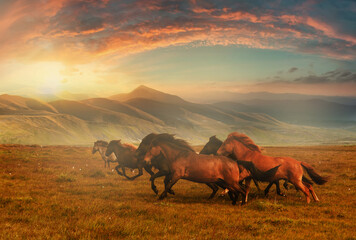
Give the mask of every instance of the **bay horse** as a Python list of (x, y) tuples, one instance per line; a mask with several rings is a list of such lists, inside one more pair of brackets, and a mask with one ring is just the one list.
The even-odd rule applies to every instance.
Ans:
[[(160, 154), (160, 155), (153, 157), (150, 164), (152, 166), (159, 170), (158, 172), (151, 176), (150, 180), (151, 182), (151, 187), (153, 191), (157, 194), (158, 194), (158, 192), (157, 188), (154, 183), (155, 179), (162, 176), (165, 176), (164, 183), (165, 187), (168, 184), (171, 179), (171, 173), (168, 162), (163, 154)], [(165, 138), (165, 137), (169, 138), (173, 136), (167, 133), (158, 134), (152, 133), (144, 137), (136, 151), (136, 156), (138, 159), (138, 161), (144, 161), (144, 157), (152, 141), (156, 138)], [(218, 190), (218, 186), (214, 184), (207, 183), (206, 185), (211, 188), (213, 192), (211, 194), (208, 199), (209, 199), (213, 198)], [(174, 189), (169, 189), (167, 192), (173, 195), (175, 194), (173, 190)], [(191, 149), (189, 150), (193, 151), (195, 150)]]
[[(110, 156), (113, 152), (114, 153), (117, 159), (118, 164), (115, 168), (118, 174), (125, 177), (129, 180), (133, 180), (138, 177), (142, 175), (143, 175), (143, 167), (150, 175), (154, 175), (150, 168), (143, 163), (138, 161), (135, 155), (136, 147), (130, 144), (122, 144), (120, 140), (112, 140), (108, 145), (105, 154), (106, 156)], [(139, 172), (136, 176), (130, 177), (126, 175), (125, 168), (136, 169), (140, 170), (139, 171)], [(121, 168), (122, 172), (120, 172), (119, 168)]]
[(231, 156), (238, 160), (251, 161), (255, 166), (255, 167), (262, 171), (269, 169), (279, 164), (280, 166), (273, 178), (271, 178), (269, 182), (277, 182), (281, 179), (287, 180), (292, 183), (295, 187), (303, 192), (306, 197), (307, 203), (310, 203), (310, 192), (314, 200), (318, 202), (319, 200), (312, 186), (311, 181), (303, 176), (303, 167), (314, 182), (319, 185), (325, 184), (329, 178), (320, 176), (313, 167), (306, 163), (289, 157), (274, 157), (263, 155), (260, 148), (246, 135), (238, 132), (234, 132), (229, 134), (227, 138), (217, 152), (218, 155)]
[[(199, 154), (204, 154), (211, 155), (209, 154), (217, 155), (217, 152), (223, 142), (214, 135), (210, 137), (208, 143), (206, 143), (202, 150), (201, 150)], [(256, 187), (257, 187), (258, 191), (262, 191), (261, 190), (256, 180), (252, 178)], [(245, 170), (243, 166), (241, 165), (239, 165), (240, 171), (240, 173)], [(225, 195), (226, 194), (228, 190), (226, 188), (225, 191), (221, 193), (221, 195)], [(249, 179), (245, 179), (249, 182), (251, 181)], [(247, 174), (246, 172), (245, 174)]]
[[(199, 155), (183, 140), (174, 138), (173, 135), (167, 134), (161, 134), (160, 136), (153, 139), (144, 157), (144, 162), (151, 163), (152, 159), (162, 154), (166, 159), (171, 172), (171, 178), (159, 198), (162, 199), (166, 197), (169, 189), (180, 179), (184, 179), (200, 183), (215, 183), (229, 189), (229, 195), (234, 206), (236, 203), (238, 194), (245, 196), (246, 192), (239, 184), (240, 178), (238, 165), (231, 159), (223, 156), (205, 155)], [(243, 196), (242, 204), (246, 203)]]
[(109, 169), (110, 167), (110, 162), (117, 162), (117, 160), (115, 154), (112, 153), (111, 155), (107, 157), (105, 154), (108, 145), (108, 141), (98, 140), (95, 142), (94, 143), (92, 151), (92, 154), (94, 154), (98, 151), (105, 164), (105, 169), (108, 164)]

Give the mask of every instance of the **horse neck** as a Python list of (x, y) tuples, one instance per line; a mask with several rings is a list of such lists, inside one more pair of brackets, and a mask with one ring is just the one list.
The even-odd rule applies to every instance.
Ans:
[(99, 152), (102, 158), (106, 159), (107, 158), (105, 154), (106, 150), (106, 147), (99, 146), (98, 149)]
[(163, 152), (163, 154), (168, 161), (173, 161), (178, 158), (178, 157), (182, 151), (169, 146), (165, 144), (160, 144), (160, 146)]
[(132, 150), (134, 149), (122, 147), (117, 147), (114, 149), (114, 153), (117, 159), (117, 160), (123, 164), (127, 164), (131, 165), (136, 163), (137, 161), (136, 157), (134, 156), (135, 152), (135, 151)]
[(236, 158), (236, 159), (240, 160), (251, 161), (256, 158), (258, 158), (261, 154), (260, 152), (256, 151), (254, 151), (250, 149), (243, 144), (237, 141), (236, 141), (237, 143), (234, 147), (234, 154)]

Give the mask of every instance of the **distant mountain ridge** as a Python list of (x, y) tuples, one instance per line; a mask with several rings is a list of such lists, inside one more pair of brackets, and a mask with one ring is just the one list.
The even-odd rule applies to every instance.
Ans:
[[(34, 99), (17, 96), (5, 95), (0, 96), (0, 143), (49, 144), (73, 144), (88, 145), (98, 139), (121, 139), (126, 142), (139, 143), (144, 136), (152, 132), (169, 132), (187, 140), (193, 144), (204, 144), (210, 136), (215, 135), (223, 139), (232, 131), (237, 131), (245, 133), (254, 139), (258, 144), (269, 145), (323, 144), (328, 143), (336, 144), (348, 142), (356, 142), (356, 128), (351, 126), (347, 129), (336, 129), (305, 126), (311, 119), (304, 119), (302, 123), (292, 121), (302, 114), (312, 115), (312, 108), (303, 107), (303, 101), (265, 101), (253, 100), (242, 103), (230, 102), (223, 102), (212, 104), (200, 104), (188, 102), (177, 96), (165, 93), (144, 86), (140, 86), (130, 93), (115, 95), (109, 98), (93, 98), (82, 100), (57, 100), (46, 103)], [(323, 117), (327, 117), (336, 114), (337, 118), (329, 120), (342, 120), (347, 117), (352, 123), (354, 106), (350, 106), (336, 103), (325, 104), (324, 100), (314, 100), (308, 105), (314, 104), (327, 110)], [(333, 106), (330, 111), (329, 106)]]
[(129, 93), (126, 93), (114, 95), (108, 98), (110, 99), (122, 102), (128, 101), (128, 100), (136, 98), (144, 98), (163, 102), (176, 104), (183, 103), (186, 101), (177, 96), (161, 92), (157, 90), (147, 87), (143, 85), (141, 85)]

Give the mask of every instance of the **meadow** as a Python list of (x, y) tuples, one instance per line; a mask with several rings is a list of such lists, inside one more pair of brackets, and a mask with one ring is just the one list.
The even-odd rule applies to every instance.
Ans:
[[(317, 146), (295, 147), (265, 147), (266, 154), (274, 156), (289, 156), (312, 164), (321, 175), (331, 175), (331, 180), (324, 186), (313, 185), (321, 202), (306, 204), (304, 195), (293, 188), (287, 190), (281, 189), (287, 194), (286, 198), (276, 195), (274, 185), (267, 198), (253, 186), (248, 203), (243, 206), (232, 206), (228, 197), (216, 197), (211, 200), (207, 200), (211, 190), (205, 185), (181, 180), (172, 188), (177, 192), (175, 196), (169, 195), (164, 201), (158, 201), (156, 196), (150, 188), (148, 173), (133, 181), (126, 180), (111, 169), (105, 167), (99, 155), (91, 155), (91, 147), (20, 145), (0, 145), (0, 239), (356, 239), (356, 146)], [(156, 181), (159, 191), (163, 190), (162, 178)], [(262, 183), (263, 188), (268, 184)]]

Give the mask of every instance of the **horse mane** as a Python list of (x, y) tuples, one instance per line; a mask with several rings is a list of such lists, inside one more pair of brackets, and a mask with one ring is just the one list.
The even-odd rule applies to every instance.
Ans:
[(176, 139), (173, 134), (164, 133), (162, 134), (158, 134), (157, 136), (152, 142), (155, 146), (158, 142), (167, 143), (174, 146), (175, 147), (185, 151), (194, 152), (195, 152), (193, 149), (185, 140), (181, 139)]
[(128, 148), (133, 151), (134, 151), (138, 148), (132, 144), (127, 143), (123, 143), (125, 144), (122, 144), (122, 146)]
[(142, 139), (141, 143), (146, 144), (150, 144), (154, 138), (158, 136), (159, 135), (155, 133), (151, 133), (149, 134)]
[(105, 147), (107, 147), (109, 143), (107, 141), (101, 140), (97, 140), (94, 144), (98, 146)]
[(235, 132), (228, 134), (228, 138), (230, 138), (230, 137), (240, 142), (248, 148), (253, 151), (256, 151), (261, 153), (261, 151), (260, 147), (253, 142), (253, 140), (246, 135), (242, 133)]
[(122, 148), (128, 149), (128, 150), (132, 151), (136, 151), (137, 147), (132, 144), (126, 143), (121, 143), (121, 140), (113, 140), (109, 143), (111, 144), (115, 144)]

